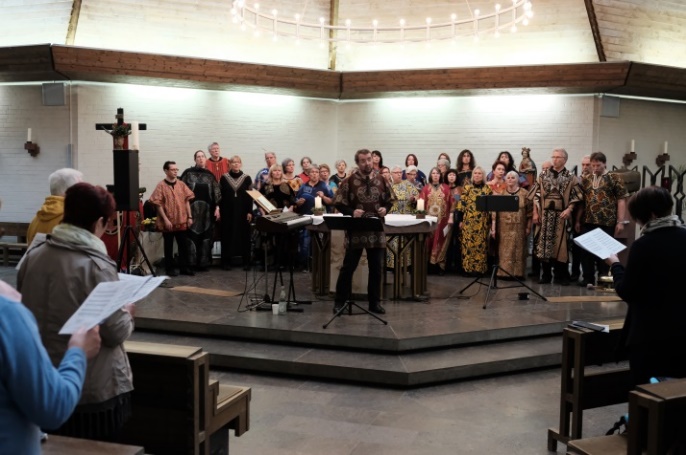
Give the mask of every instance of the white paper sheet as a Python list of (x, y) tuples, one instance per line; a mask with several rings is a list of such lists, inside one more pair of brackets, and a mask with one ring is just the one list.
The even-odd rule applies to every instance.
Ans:
[(610, 255), (619, 253), (627, 247), (607, 234), (601, 228), (597, 228), (574, 239), (574, 242), (578, 245), (602, 259), (607, 259)]
[(135, 302), (147, 296), (167, 278), (166, 276), (154, 277), (143, 277), (132, 275), (120, 274), (120, 281), (107, 282), (99, 283), (73, 315), (69, 319), (60, 330), (58, 334), (72, 334), (82, 327), (89, 329), (99, 324), (126, 304)]

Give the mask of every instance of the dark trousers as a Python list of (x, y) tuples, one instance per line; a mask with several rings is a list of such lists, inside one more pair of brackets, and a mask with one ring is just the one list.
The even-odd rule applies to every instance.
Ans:
[[(583, 249), (575, 243), (572, 243), (572, 248), (571, 275), (577, 277), (581, 276), (582, 261), (586, 253)], [(574, 233), (575, 237), (576, 236), (581, 234)]]
[[(335, 300), (336, 305), (342, 305), (349, 299), (352, 292), (352, 281), (353, 275), (359, 263), (363, 249), (359, 248), (348, 248), (337, 280)], [(365, 248), (367, 252), (368, 265), (369, 271), (367, 292), (369, 305), (374, 305), (379, 304), (381, 299), (381, 288), (382, 266), (386, 250), (385, 248)]]
[[(597, 266), (598, 273), (598, 277), (608, 275), (609, 271), (609, 266), (604, 261), (588, 251), (583, 251), (582, 255), (583, 267), (583, 280), (589, 283), (596, 284), (595, 272)], [(614, 227), (591, 224), (584, 224), (583, 229), (583, 233), (589, 232), (597, 228), (601, 228), (606, 233), (612, 237), (614, 237)]]
[(188, 268), (187, 245), (187, 231), (175, 231), (173, 232), (164, 232), (163, 235), (164, 248), (165, 268), (166, 270), (170, 270), (174, 267), (173, 246), (174, 239), (176, 240), (179, 258), (179, 268), (184, 269)]

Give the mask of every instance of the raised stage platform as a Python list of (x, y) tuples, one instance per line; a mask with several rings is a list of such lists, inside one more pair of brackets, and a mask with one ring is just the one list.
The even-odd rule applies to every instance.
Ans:
[[(190, 277), (176, 277), (167, 281), (172, 288), (160, 288), (137, 306), (135, 340), (162, 342), (200, 346), (211, 353), (211, 365), (261, 372), (296, 375), (406, 387), (559, 365), (561, 356), (561, 330), (571, 320), (598, 321), (623, 318), (627, 306), (612, 293), (571, 286), (527, 284), (546, 297), (566, 296), (568, 301), (556, 303), (544, 301), (530, 293), (530, 300), (518, 300), (518, 293), (529, 291), (522, 287), (491, 290), (488, 309), (482, 309), (487, 287), (475, 284), (462, 295), (458, 292), (474, 279), (452, 275), (440, 276), (430, 275), (427, 281), (431, 296), (426, 302), (408, 301), (385, 301), (387, 326), (364, 314), (350, 316), (346, 314), (337, 319), (326, 329), (321, 328), (332, 316), (332, 296), (314, 296), (311, 291), (311, 278), (309, 273), (295, 273), (295, 288), (298, 300), (313, 300), (312, 305), (298, 305), (304, 312), (274, 315), (269, 311), (247, 311), (250, 298), (265, 294), (264, 281), (255, 281), (255, 272), (212, 270)], [(258, 290), (247, 295), (228, 296), (211, 294), (238, 294), (253, 286)], [(207, 293), (192, 289), (178, 290), (181, 285), (219, 291)], [(512, 286), (514, 282), (498, 281), (499, 287)], [(269, 293), (274, 277), (273, 272), (269, 277)]]

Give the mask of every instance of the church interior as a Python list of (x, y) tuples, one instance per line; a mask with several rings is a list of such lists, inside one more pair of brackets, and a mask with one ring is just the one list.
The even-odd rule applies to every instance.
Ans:
[[(59, 168), (72, 167), (84, 173), (84, 181), (103, 186), (114, 184), (112, 138), (97, 125), (116, 124), (117, 109), (123, 109), (125, 121), (145, 124), (136, 139), (138, 180), (144, 202), (163, 177), (163, 162), (175, 160), (181, 170), (193, 165), (193, 153), (217, 141), (223, 157), (239, 156), (248, 176), (263, 169), (266, 151), (298, 163), (305, 155), (317, 163), (353, 162), (356, 149), (382, 150), (385, 165), (405, 167), (406, 154), (415, 153), (426, 173), (441, 152), (455, 159), (462, 149), (471, 150), (478, 164), (488, 170), (500, 151), (508, 149), (519, 163), (525, 147), (538, 168), (558, 146), (569, 152), (567, 168), (580, 175), (582, 157), (601, 150), (607, 157), (608, 170), (633, 173), (639, 187), (667, 183), (681, 213), (686, 156), (686, 3), (674, 0), (559, 0), (507, 1), (309, 0), (260, 2), (203, 0), (8, 0), (0, 17), (0, 214), (3, 254), (0, 279), (15, 285), (23, 234), (12, 229), (30, 222), (48, 192), (48, 176)], [(567, 446), (572, 439), (601, 437), (629, 407), (625, 379), (629, 362), (611, 355), (628, 308), (609, 285), (592, 288), (526, 280), (489, 282), (490, 274), (480, 278), (402, 269), (402, 278), (388, 268), (383, 274), (384, 323), (366, 314), (346, 314), (331, 320), (335, 286), (330, 258), (318, 249), (310, 266), (292, 273), (267, 266), (253, 237), (251, 267), (224, 270), (216, 264), (207, 272), (171, 278), (136, 305), (135, 330), (129, 341), (133, 371), (150, 382), (140, 387), (148, 414), (137, 417), (130, 441), (137, 450), (104, 453), (328, 454), (615, 453), (601, 443), (600, 449)], [(196, 395), (190, 414), (160, 405), (178, 375), (190, 374)], [(160, 233), (140, 232), (142, 245), (156, 265), (162, 256)], [(293, 290), (291, 312), (272, 314), (281, 286)], [(574, 320), (609, 325), (606, 339), (588, 329), (569, 326)], [(92, 453), (93, 448), (50, 449), (48, 441), (43, 453)], [(629, 244), (641, 233), (633, 224), (623, 240)], [(131, 253), (136, 267), (146, 268), (139, 254)], [(182, 363), (194, 367), (193, 373), (176, 371)]]

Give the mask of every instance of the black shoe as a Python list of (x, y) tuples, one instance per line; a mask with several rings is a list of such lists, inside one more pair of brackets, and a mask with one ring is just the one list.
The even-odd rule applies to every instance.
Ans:
[(374, 304), (370, 304), (368, 308), (370, 312), (380, 314), (385, 314), (385, 309), (378, 303)]
[(550, 284), (552, 280), (552, 279), (548, 277), (542, 277), (538, 282), (538, 284)]
[(556, 280), (555, 283), (556, 284), (563, 286), (568, 286), (570, 285), (570, 281), (567, 279), (563, 279), (561, 280)]
[(191, 269), (183, 268), (180, 271), (181, 274), (191, 276), (195, 276), (195, 271), (194, 273)]
[(179, 272), (177, 270), (173, 269), (169, 269), (166, 274), (167, 276), (174, 277), (179, 275)]
[(333, 308), (333, 313), (335, 314), (339, 312), (340, 310), (344, 308), (344, 304), (342, 303), (340, 304), (335, 304)]
[(571, 275), (570, 277), (570, 281), (575, 282), (577, 282), (579, 280), (580, 276), (578, 275)]

